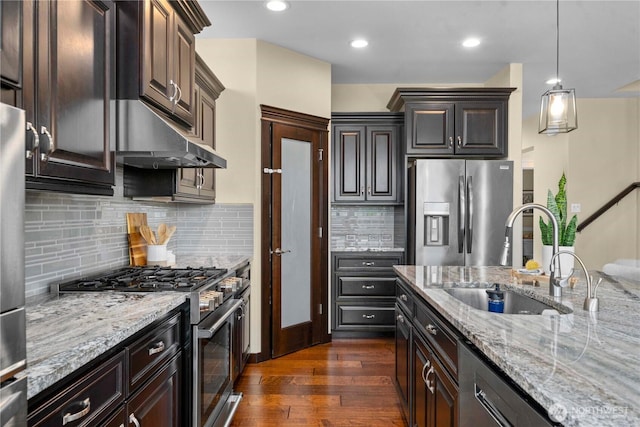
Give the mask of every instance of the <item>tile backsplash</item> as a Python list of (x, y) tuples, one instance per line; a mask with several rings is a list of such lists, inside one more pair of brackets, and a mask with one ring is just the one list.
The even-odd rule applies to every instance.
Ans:
[(249, 204), (226, 204), (200, 205), (133, 201), (122, 196), (122, 170), (118, 169), (117, 184), (114, 197), (77, 195), (49, 192), (27, 191), (25, 207), (25, 276), (27, 297), (47, 293), (51, 283), (72, 279), (84, 275), (129, 265), (126, 219), (126, 212), (147, 212), (148, 224), (154, 228), (162, 222), (178, 227), (167, 248), (178, 254), (224, 254), (253, 255), (253, 206)]
[(346, 249), (405, 248), (404, 211), (403, 206), (357, 205), (332, 205), (331, 210), (331, 250)]

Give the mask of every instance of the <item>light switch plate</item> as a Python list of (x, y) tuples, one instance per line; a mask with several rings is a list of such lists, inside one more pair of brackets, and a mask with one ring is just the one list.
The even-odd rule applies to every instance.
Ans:
[(580, 213), (581, 211), (581, 204), (577, 203), (572, 203), (571, 206), (571, 213)]

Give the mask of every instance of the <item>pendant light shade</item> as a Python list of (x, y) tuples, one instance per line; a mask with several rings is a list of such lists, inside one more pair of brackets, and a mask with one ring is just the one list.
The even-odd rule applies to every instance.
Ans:
[[(539, 123), (539, 133), (551, 134), (564, 133), (577, 129), (577, 117), (575, 93), (575, 89), (563, 89), (562, 85), (557, 83), (554, 87), (542, 94)], [(557, 47), (556, 62), (556, 82), (560, 81), (559, 76), (559, 0), (557, 0), (556, 27), (556, 43)]]

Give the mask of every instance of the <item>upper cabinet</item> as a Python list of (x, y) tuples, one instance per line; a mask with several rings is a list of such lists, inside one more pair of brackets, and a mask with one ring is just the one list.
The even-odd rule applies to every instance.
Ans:
[(455, 156), (497, 158), (507, 157), (508, 113), (508, 100), (513, 88), (473, 88), (453, 89), (397, 88), (387, 106), (392, 111), (405, 111), (406, 154), (413, 156), (446, 157)]
[(112, 36), (114, 29), (114, 6), (112, 1), (105, 0), (59, 1), (22, 1), (24, 14), (23, 103), (27, 119), (27, 137), (26, 158), (27, 188), (94, 194), (112, 195), (115, 175), (111, 102), (114, 85), (112, 69)]
[(21, 34), (22, 10), (22, 2), (18, 1), (1, 1), (0, 6), (0, 75), (1, 92), (0, 102), (19, 107), (21, 105), (19, 92), (22, 87), (22, 38)]
[(118, 8), (117, 54), (118, 70), (118, 83), (117, 90), (119, 99), (136, 99), (140, 97), (159, 110), (167, 117), (186, 129), (190, 129), (194, 124), (195, 108), (194, 98), (195, 76), (195, 34), (211, 24), (197, 2), (158, 0), (143, 0), (139, 1), (119, 0), (117, 4)]
[(381, 113), (364, 113), (360, 114), (342, 113), (333, 113), (332, 118), (333, 145), (332, 149), (333, 165), (334, 203), (398, 204), (402, 201), (400, 160), (402, 153), (400, 147), (403, 116), (399, 114)]

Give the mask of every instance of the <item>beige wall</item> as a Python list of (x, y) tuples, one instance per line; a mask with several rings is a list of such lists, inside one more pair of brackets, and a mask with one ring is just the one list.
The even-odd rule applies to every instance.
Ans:
[[(523, 122), (523, 145), (533, 147), (532, 155), (534, 166), (534, 198), (537, 203), (546, 204), (547, 189), (557, 192), (557, 183), (563, 171), (567, 177), (567, 188), (568, 204), (577, 203), (581, 204), (581, 211), (578, 215), (578, 224), (630, 184), (640, 180), (640, 98), (614, 99), (577, 99), (578, 129), (572, 132), (551, 137), (537, 134), (537, 117), (531, 117)], [(590, 269), (601, 269), (603, 265), (619, 258), (639, 258), (640, 233), (638, 223), (640, 212), (640, 199), (637, 189), (576, 236), (576, 252)], [(534, 229), (534, 258), (540, 259), (541, 247), (537, 218)]]
[(251, 39), (197, 39), (196, 50), (224, 85), (225, 89), (216, 104), (216, 150), (229, 161), (227, 169), (216, 172), (217, 203), (254, 203), (254, 251), (252, 267), (252, 297), (255, 302), (251, 309), (252, 325), (251, 344), (252, 352), (260, 352), (260, 311), (261, 285), (260, 281), (261, 191), (261, 160), (260, 105), (262, 104), (317, 116), (330, 118), (331, 68), (329, 64), (262, 41)]

